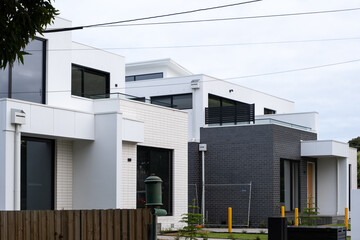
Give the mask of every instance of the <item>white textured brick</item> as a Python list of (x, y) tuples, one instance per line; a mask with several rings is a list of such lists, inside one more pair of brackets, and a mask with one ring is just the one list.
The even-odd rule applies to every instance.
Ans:
[(55, 179), (55, 205), (57, 210), (64, 209), (72, 209), (72, 201), (73, 179), (73, 146), (72, 141), (60, 140), (56, 140), (56, 165), (55, 170), (56, 168)]
[[(188, 129), (187, 113), (178, 110), (127, 100), (121, 100), (120, 109), (124, 116), (122, 117), (144, 122), (144, 142), (137, 145), (161, 148), (173, 149), (173, 216), (159, 217), (159, 222), (162, 223), (162, 228), (170, 228), (173, 223), (175, 228), (179, 228), (184, 225), (180, 222), (182, 214), (187, 213), (188, 195), (188, 166), (187, 153)], [(122, 176), (124, 193), (123, 194), (123, 206), (127, 208), (136, 208), (136, 143), (123, 142)], [(128, 162), (129, 157), (132, 161)]]

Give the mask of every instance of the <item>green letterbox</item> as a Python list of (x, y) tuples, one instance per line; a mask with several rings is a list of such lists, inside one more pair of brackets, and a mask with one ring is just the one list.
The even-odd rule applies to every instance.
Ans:
[(145, 182), (146, 198), (146, 204), (144, 205), (151, 207), (157, 206), (161, 206), (163, 205), (162, 200), (162, 181), (160, 177), (154, 176), (148, 176), (150, 177), (146, 178), (144, 182)]

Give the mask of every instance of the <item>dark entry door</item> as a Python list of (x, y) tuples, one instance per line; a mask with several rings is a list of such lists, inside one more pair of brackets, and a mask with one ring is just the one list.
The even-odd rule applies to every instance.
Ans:
[(23, 137), (21, 147), (21, 210), (49, 210), (54, 209), (54, 140), (24, 137)]

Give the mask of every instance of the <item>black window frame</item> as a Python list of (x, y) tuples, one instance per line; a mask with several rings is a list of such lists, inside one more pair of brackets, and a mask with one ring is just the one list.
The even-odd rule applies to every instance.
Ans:
[[(46, 104), (46, 78), (46, 73), (47, 53), (47, 39), (36, 37), (33, 39), (42, 42), (42, 89), (41, 93), (42, 95), (41, 100), (41, 104)], [(8, 93), (7, 91), (8, 98), (13, 98), (13, 94), (12, 90), (13, 82), (12, 76), (14, 75), (12, 73), (14, 68), (8, 65), (7, 67), (8, 73), (8, 80), (7, 78), (8, 84)], [(25, 60), (24, 62), (24, 66), (26, 64)], [(25, 50), (26, 52), (26, 48), (25, 46)], [(16, 64), (18, 63), (13, 63)]]
[[(103, 98), (109, 98), (110, 92), (110, 73), (108, 72), (92, 68), (77, 64), (72, 63), (71, 66), (72, 72), (74, 67), (80, 70), (81, 70), (81, 96), (79, 95), (73, 94), (73, 89), (71, 89), (71, 95), (74, 96), (83, 97), (92, 99)], [(98, 98), (94, 94), (92, 98), (91, 95), (86, 96), (86, 95), (84, 92), (84, 81), (85, 83), (84, 74), (85, 76), (84, 72), (90, 73), (98, 75), (103, 75), (106, 77), (105, 82), (105, 86), (106, 90), (103, 96), (100, 93)], [(71, 77), (71, 85), (73, 80)]]
[[(290, 184), (289, 182), (290, 188), (290, 210), (285, 210), (288, 211), (293, 211), (296, 209), (294, 208), (299, 208), (301, 204), (300, 203), (301, 188), (300, 187), (300, 162), (295, 160), (281, 158), (280, 161), (280, 202), (285, 205), (285, 198), (286, 200), (285, 191), (285, 166), (284, 162), (286, 161), (290, 163)], [(297, 168), (297, 178), (295, 181), (297, 181), (297, 190), (296, 194), (295, 194), (295, 190), (293, 186), (294, 185), (294, 179), (293, 172), (295, 167), (294, 167), (296, 164)], [(296, 200), (295, 200), (293, 194), (298, 196)], [(297, 206), (293, 205), (297, 203)]]
[[(163, 78), (164, 74), (163, 72), (157, 72), (155, 73), (140, 74), (134, 75), (130, 75), (125, 77), (125, 82), (139, 81), (155, 79)], [(144, 79), (140, 79), (143, 77), (148, 77)]]
[(264, 108), (264, 115), (276, 114), (276, 110), (271, 109), (267, 108)]
[[(51, 179), (52, 177), (51, 182), (52, 189), (50, 199), (51, 197), (51, 209), (45, 209), (48, 210), (55, 210), (55, 192), (56, 190), (55, 181), (56, 176), (55, 175), (56, 162), (55, 157), (55, 140), (51, 139), (40, 138), (34, 137), (22, 136), (21, 139), (22, 144), (21, 145), (21, 152), (24, 153), (24, 148), (28, 147), (22, 143), (25, 142), (31, 141), (36, 142), (47, 142), (51, 144)], [(23, 194), (27, 192), (25, 187), (26, 183), (26, 175), (27, 161), (26, 157), (22, 154), (21, 159), (21, 197), (20, 195), (21, 203), (21, 210), (29, 210), (25, 202), (22, 201), (23, 195)], [(40, 210), (38, 209), (33, 209), (36, 210)]]
[[(143, 191), (144, 193), (145, 189), (139, 189), (139, 183), (138, 185), (139, 177), (139, 168), (140, 162), (139, 155), (139, 151), (143, 151), (147, 157), (150, 163), (151, 159), (151, 151), (157, 151), (168, 152), (169, 156), (169, 174), (168, 172), (169, 180), (168, 199), (168, 203), (167, 216), (172, 216), (174, 212), (174, 208), (173, 210), (174, 205), (173, 200), (174, 200), (173, 195), (174, 189), (173, 191), (174, 183), (174, 175), (173, 177), (174, 172), (173, 168), (174, 164), (173, 162), (174, 156), (174, 149), (159, 148), (146, 146), (142, 146), (138, 145), (137, 148), (137, 165), (136, 172), (137, 170), (136, 185), (136, 189), (137, 197), (136, 202), (137, 200), (136, 207), (138, 208), (142, 208), (141, 206), (142, 204), (139, 205), (138, 193)], [(164, 204), (164, 192), (163, 190), (163, 194), (162, 199)], [(158, 174), (156, 173), (148, 173), (150, 177), (150, 174)], [(141, 179), (142, 182), (146, 179)], [(162, 176), (156, 175), (160, 177)], [(161, 207), (164, 208), (165, 206)], [(164, 184), (163, 187), (164, 189)]]
[[(157, 105), (168, 107), (180, 110), (188, 110), (193, 108), (192, 93), (185, 93), (183, 94), (168, 95), (154, 96), (150, 97), (151, 103)], [(191, 101), (191, 108), (187, 108), (181, 107), (180, 108), (174, 105), (174, 97), (178, 97), (176, 96), (189, 96), (189, 98)], [(153, 98), (168, 98), (170, 99), (170, 103), (169, 105), (165, 104), (157, 104), (162, 102)]]

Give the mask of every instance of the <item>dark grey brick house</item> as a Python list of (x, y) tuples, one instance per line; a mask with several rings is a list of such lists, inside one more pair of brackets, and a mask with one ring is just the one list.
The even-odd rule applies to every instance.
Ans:
[[(245, 185), (236, 185), (251, 183), (250, 220), (250, 226), (259, 226), (261, 222), (266, 223), (269, 216), (280, 215), (280, 206), (285, 204), (281, 191), (284, 191), (284, 186), (281, 182), (283, 164), (281, 162), (288, 161), (297, 166), (296, 182), (299, 186), (290, 190), (299, 192), (292, 196), (291, 203), (287, 210), (291, 212), (295, 207), (304, 208), (307, 201), (307, 162), (311, 161), (316, 163), (316, 159), (300, 157), (300, 141), (305, 140), (316, 140), (317, 134), (293, 128), (273, 124), (259, 125), (230, 126), (201, 128), (201, 143), (207, 144), (207, 150), (205, 154), (205, 205), (207, 221), (212, 224), (227, 224), (227, 207), (233, 207), (233, 221), (235, 225), (246, 225), (249, 201), (249, 187)], [(189, 205), (195, 197), (201, 203), (201, 155), (198, 148), (199, 144), (189, 142)], [(197, 187), (197, 197), (194, 189), (195, 183)]]

